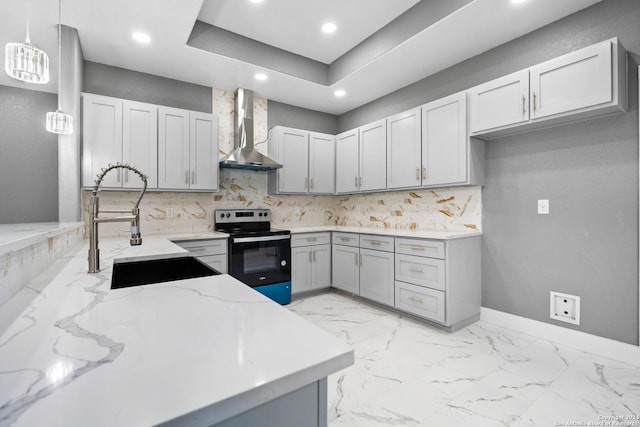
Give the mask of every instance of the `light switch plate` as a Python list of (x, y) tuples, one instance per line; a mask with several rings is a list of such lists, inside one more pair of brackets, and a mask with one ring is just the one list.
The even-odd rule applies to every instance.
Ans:
[(539, 199), (538, 202), (538, 214), (549, 214), (549, 200), (547, 199)]

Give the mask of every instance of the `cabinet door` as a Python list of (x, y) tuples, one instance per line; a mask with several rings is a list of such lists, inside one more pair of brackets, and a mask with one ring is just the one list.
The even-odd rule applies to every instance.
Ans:
[(420, 109), (418, 108), (406, 112), (395, 115), (387, 119), (387, 188), (403, 188), (420, 186), (421, 182), (421, 124)]
[(613, 98), (612, 75), (612, 46), (610, 41), (606, 41), (543, 63), (530, 68), (532, 105), (531, 118), (536, 119), (596, 105), (611, 102)]
[[(143, 173), (148, 176), (147, 184), (149, 188), (157, 188), (157, 155), (158, 145), (157, 132), (158, 128), (157, 124), (158, 112), (157, 106), (149, 104), (125, 100), (123, 104), (122, 122), (123, 132), (123, 162), (135, 166)], [(139, 178), (127, 170), (123, 170), (123, 188), (141, 188), (141, 182)]]
[(279, 192), (286, 193), (307, 193), (308, 189), (308, 174), (309, 168), (308, 161), (309, 153), (308, 132), (302, 130), (286, 128), (281, 128), (278, 137), (278, 162), (282, 164), (282, 168), (278, 169), (278, 186)]
[(359, 137), (358, 128), (336, 136), (336, 193), (354, 193), (358, 191), (359, 161)]
[(312, 253), (310, 247), (295, 247), (291, 249), (292, 262), (291, 271), (292, 293), (294, 294), (311, 290), (312, 289), (311, 276), (311, 271)]
[(467, 180), (468, 139), (466, 129), (466, 93), (460, 93), (428, 104), (422, 107), (422, 164), (423, 168), (422, 185), (427, 186), (445, 185), (463, 183)]
[(472, 88), (468, 92), (469, 96), (471, 120), (471, 132), (476, 133), (506, 126), (515, 125), (529, 120), (529, 71), (525, 70), (508, 75)]
[(218, 126), (217, 117), (210, 114), (198, 112), (189, 112), (190, 121), (189, 134), (190, 135), (189, 154), (189, 188), (197, 190), (218, 190), (218, 143), (217, 139), (218, 133)]
[(386, 120), (382, 120), (360, 128), (360, 147), (359, 152), (360, 166), (359, 191), (369, 191), (386, 189), (387, 174), (386, 173)]
[[(100, 173), (102, 168), (106, 168), (110, 164), (115, 164), (122, 161), (122, 100), (103, 96), (83, 94), (83, 118), (82, 122), (83, 142), (83, 184), (86, 188), (95, 186), (96, 175)], [(116, 169), (107, 174), (102, 183), (103, 187), (117, 188), (122, 187), (122, 169)]]
[(313, 194), (335, 194), (335, 136), (326, 134), (314, 133), (309, 133), (309, 192)]
[(158, 138), (158, 187), (165, 189), (187, 189), (190, 187), (189, 126), (189, 111), (185, 110), (165, 107), (160, 107), (158, 121), (159, 125)]
[(359, 249), (357, 248), (339, 245), (332, 245), (332, 286), (354, 294), (359, 294), (360, 269), (359, 266)]
[(312, 254), (311, 285), (312, 289), (316, 289), (327, 288), (331, 286), (331, 245), (328, 244), (324, 245), (315, 245), (310, 248)]
[(361, 259), (360, 284), (360, 296), (388, 305), (394, 306), (394, 253), (364, 249), (360, 249)]

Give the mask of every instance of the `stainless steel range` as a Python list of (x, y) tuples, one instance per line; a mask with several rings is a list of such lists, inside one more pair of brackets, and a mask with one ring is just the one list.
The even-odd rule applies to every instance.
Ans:
[(288, 304), (291, 300), (291, 274), (290, 265), (291, 261), (290, 234), (289, 230), (277, 230), (270, 227), (271, 212), (267, 209), (219, 209), (214, 212), (215, 230), (230, 234), (228, 242), (228, 273), (234, 277), (281, 304)]

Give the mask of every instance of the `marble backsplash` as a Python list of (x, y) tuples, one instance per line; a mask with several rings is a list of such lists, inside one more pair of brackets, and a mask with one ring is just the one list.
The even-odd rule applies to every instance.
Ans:
[[(387, 192), (342, 196), (269, 195), (267, 189), (267, 172), (245, 171), (222, 169), (220, 173), (220, 192), (213, 193), (147, 192), (141, 202), (141, 228), (144, 239), (144, 234), (167, 234), (212, 231), (213, 227), (213, 213), (214, 209), (239, 208), (269, 208), (272, 212), (272, 224), (276, 227), (289, 227), (335, 225), (404, 229), (463, 231), (476, 230), (481, 231), (481, 187), (469, 187)], [(213, 112), (219, 118), (219, 155), (223, 158), (233, 147), (234, 123), (234, 92), (212, 88)], [(267, 154), (267, 143), (258, 143), (267, 139), (267, 99), (254, 97), (254, 130), (257, 150)], [(100, 191), (100, 209), (131, 209), (138, 196), (138, 192)], [(100, 225), (100, 236), (128, 236), (130, 231), (128, 223), (106, 223)], [(90, 191), (83, 191), (83, 218), (86, 225), (88, 220), (87, 207)], [(173, 209), (173, 217), (168, 216), (168, 208)]]

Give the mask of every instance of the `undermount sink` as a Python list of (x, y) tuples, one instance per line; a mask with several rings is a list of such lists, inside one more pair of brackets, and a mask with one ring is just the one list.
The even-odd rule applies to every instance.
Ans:
[(111, 285), (111, 289), (115, 289), (142, 285), (209, 276), (215, 275), (219, 275), (220, 273), (194, 257), (184, 257), (115, 263), (114, 264)]

